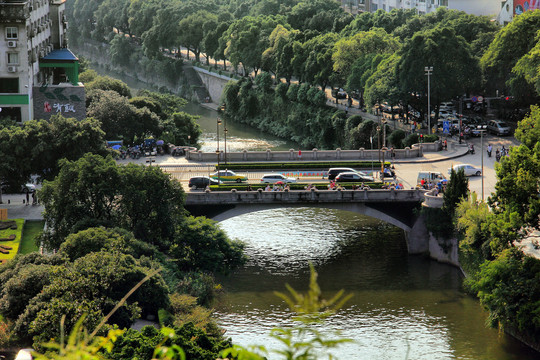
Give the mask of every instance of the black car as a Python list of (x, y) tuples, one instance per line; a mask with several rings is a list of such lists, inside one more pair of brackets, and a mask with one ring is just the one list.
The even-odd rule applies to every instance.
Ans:
[(374, 178), (365, 174), (363, 174), (356, 172), (343, 172), (345, 173), (340, 173), (335, 179), (336, 182), (373, 182)]
[(203, 189), (210, 185), (218, 185), (222, 183), (222, 182), (215, 179), (210, 178), (207, 176), (198, 176), (190, 178), (189, 183), (189, 188), (194, 189), (202, 188)]
[(349, 168), (330, 168), (327, 173), (328, 180), (334, 180), (338, 174), (345, 172), (356, 172), (356, 170)]

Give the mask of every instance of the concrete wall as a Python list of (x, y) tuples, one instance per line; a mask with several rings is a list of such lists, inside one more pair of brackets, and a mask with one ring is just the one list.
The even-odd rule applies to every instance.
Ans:
[[(288, 151), (274, 151), (270, 150), (262, 151), (249, 151), (245, 150), (238, 152), (227, 152), (227, 162), (236, 162), (249, 161), (253, 162), (262, 161), (305, 161), (320, 160), (324, 161), (335, 160), (370, 160), (379, 161), (379, 155), (387, 161), (391, 161), (391, 153), (390, 149), (384, 148), (379, 152), (379, 150), (367, 150), (363, 148), (356, 150), (343, 150), (339, 149), (333, 150), (319, 150), (317, 149), (302, 151), (300, 159), (297, 151), (291, 149)], [(433, 152), (440, 151), (442, 148), (440, 140), (433, 143), (414, 144), (412, 148), (398, 149), (394, 149), (395, 159), (403, 159), (419, 157), (423, 156), (423, 152)], [(190, 151), (186, 155), (186, 159), (203, 162), (217, 162), (217, 156), (215, 152)], [(223, 151), (220, 154), (220, 161), (225, 161), (225, 155)]]
[(193, 67), (193, 69), (197, 72), (211, 97), (211, 101), (217, 104), (221, 104), (220, 99), (224, 88), (227, 83), (232, 79), (226, 76), (213, 73), (201, 68)]

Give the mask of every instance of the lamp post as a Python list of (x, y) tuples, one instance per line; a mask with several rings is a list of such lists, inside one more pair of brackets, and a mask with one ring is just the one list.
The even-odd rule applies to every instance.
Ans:
[(228, 130), (226, 126), (226, 120), (224, 120), (224, 148), (225, 152), (224, 153), (225, 158), (224, 160), (226, 165), (228, 163), (227, 152), (227, 136)]
[(477, 128), (481, 135), (481, 149), (480, 147), (481, 155), (481, 173), (482, 171), (481, 177), (482, 175), (481, 184), (481, 193), (482, 191), (481, 198), (483, 203), (484, 199), (484, 168), (483, 161), (484, 157), (483, 148), (483, 135), (487, 130), (487, 125), (478, 125)]
[(373, 135), (371, 132), (370, 136), (371, 152), (370, 151), (371, 156), (371, 160), (372, 176), (374, 171), (373, 160)]
[(430, 121), (431, 117), (430, 102), (430, 78), (431, 74), (433, 71), (433, 67), (431, 66), (427, 67), (426, 65), (425, 70), (428, 80), (428, 105), (427, 112), (428, 122), (427, 120), (428, 126), (428, 134), (431, 134), (431, 126)]
[(219, 136), (219, 125), (221, 124), (221, 120), (218, 116), (217, 121), (216, 129), (217, 131), (217, 149), (216, 151), (217, 159), (218, 181), (220, 181), (220, 152), (219, 145), (220, 147)]
[(378, 158), (379, 162), (381, 162), (381, 148), (380, 131), (381, 130), (380, 126), (377, 126), (376, 131), (377, 129), (378, 141), (378, 153), (379, 157)]

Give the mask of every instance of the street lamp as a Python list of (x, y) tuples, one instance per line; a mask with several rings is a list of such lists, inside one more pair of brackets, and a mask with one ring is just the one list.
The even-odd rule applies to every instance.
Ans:
[(428, 80), (428, 107), (427, 111), (428, 123), (428, 134), (431, 134), (431, 126), (430, 121), (431, 117), (430, 102), (430, 76), (433, 71), (433, 67), (431, 66), (427, 67), (426, 65), (425, 70)]
[(220, 181), (220, 152), (219, 145), (220, 147), (219, 136), (219, 125), (221, 124), (221, 120), (218, 116), (217, 121), (216, 129), (217, 131), (217, 148), (216, 152), (217, 158), (218, 165), (217, 163), (218, 177), (218, 181)]
[(381, 148), (380, 131), (381, 130), (380, 126), (378, 126), (376, 127), (378, 138), (378, 144), (377, 142), (378, 150), (378, 161), (381, 162)]
[(220, 152), (219, 150), (215, 150), (217, 151), (215, 152), (217, 156), (217, 167), (218, 181), (218, 185), (220, 181)]
[(483, 146), (483, 135), (487, 130), (487, 125), (478, 125), (477, 128), (481, 135), (481, 149), (480, 147), (481, 155), (481, 170), (482, 174), (480, 175), (482, 176), (481, 183), (482, 195), (481, 197), (483, 203), (484, 199), (484, 170), (483, 161), (484, 157)]

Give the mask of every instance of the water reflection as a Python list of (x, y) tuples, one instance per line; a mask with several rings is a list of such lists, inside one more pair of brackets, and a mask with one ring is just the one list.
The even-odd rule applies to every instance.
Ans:
[(279, 343), (268, 336), (272, 328), (292, 325), (291, 316), (281, 300), (274, 295), (274, 291), (286, 292), (284, 284), (288, 283), (297, 290), (305, 291), (309, 280), (308, 262), (314, 263), (319, 275), (319, 283), (327, 299), (343, 288), (354, 296), (338, 314), (320, 329), (327, 334), (334, 330), (340, 330), (343, 336), (355, 340), (332, 352), (341, 359), (533, 359), (536, 354), (512, 339), (484, 326), (486, 316), (475, 299), (465, 295), (461, 290), (461, 273), (456, 268), (415, 256), (408, 256), (404, 235), (401, 230), (376, 220), (345, 212), (308, 208), (274, 210), (248, 214), (222, 222), (221, 227), (232, 237), (246, 241), (246, 252), (250, 257), (248, 264), (228, 278), (220, 279), (227, 291), (224, 305), (217, 310), (219, 321), (236, 343), (243, 345), (261, 344), (269, 348), (279, 348)]
[[(228, 130), (227, 139), (227, 151), (258, 150), (264, 150), (268, 149), (279, 150), (288, 150), (292, 148), (298, 148), (298, 145), (292, 142), (269, 135), (249, 126), (228, 121), (226, 125)], [(192, 103), (188, 103), (183, 110), (187, 113), (199, 116), (198, 122), (201, 127), (203, 134), (200, 139), (202, 151), (215, 151), (217, 148), (217, 120), (218, 114), (213, 110), (201, 107), (200, 105)], [(219, 128), (220, 133), (219, 138), (220, 144), (220, 148), (223, 152), (225, 143), (224, 134), (224, 123), (222, 123)]]

